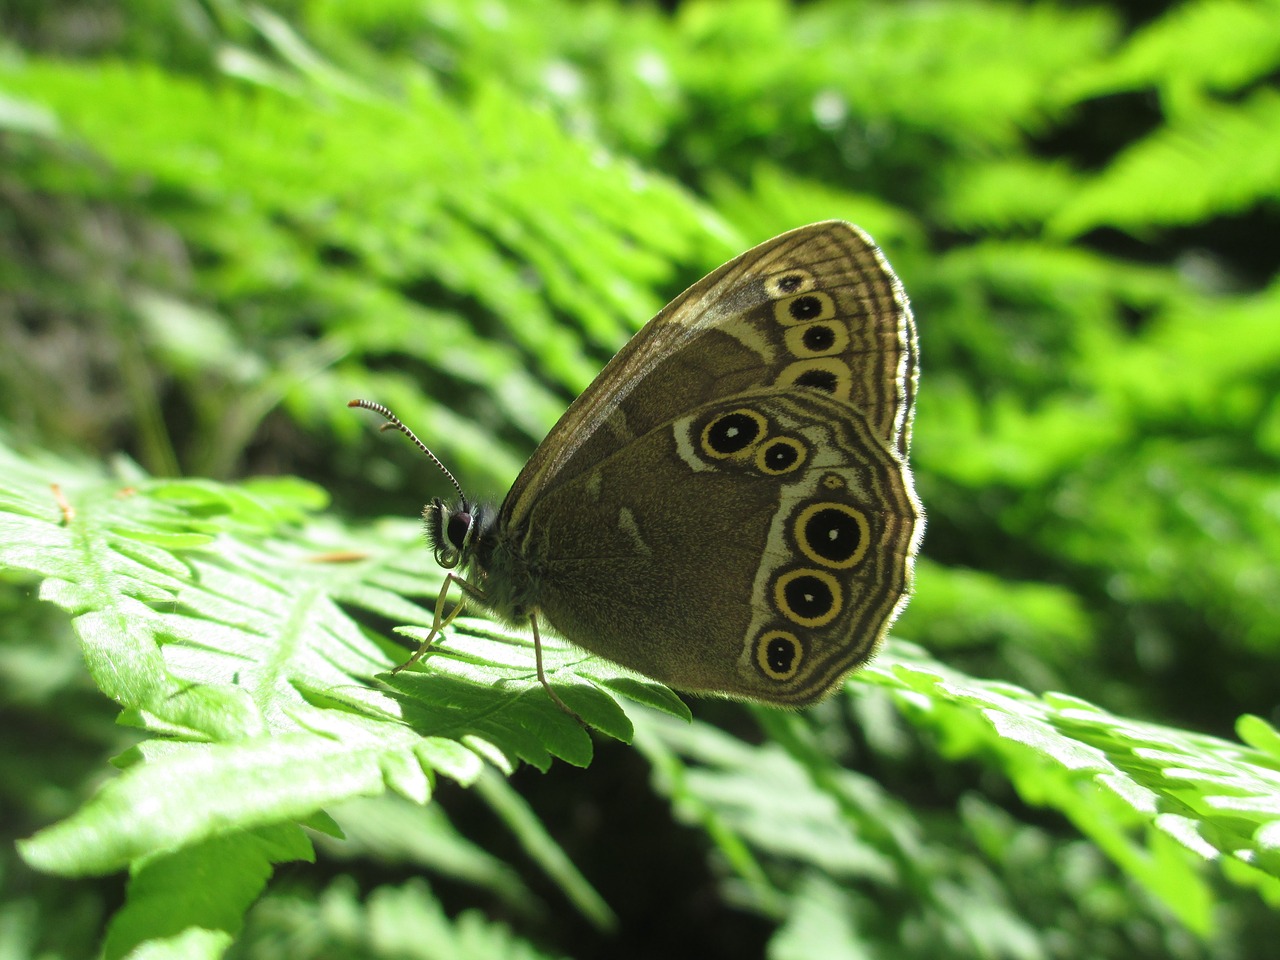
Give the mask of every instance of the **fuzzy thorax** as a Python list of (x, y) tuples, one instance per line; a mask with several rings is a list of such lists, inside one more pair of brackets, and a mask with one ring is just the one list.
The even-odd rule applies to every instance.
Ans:
[(439, 566), (449, 570), (461, 567), (464, 574), (464, 585), (469, 596), (509, 623), (521, 623), (528, 620), (529, 613), (537, 608), (537, 578), (533, 563), (516, 548), (507, 532), (498, 522), (499, 510), (490, 504), (478, 504), (463, 500), (447, 503), (436, 497), (424, 507), (423, 516), (427, 541)]

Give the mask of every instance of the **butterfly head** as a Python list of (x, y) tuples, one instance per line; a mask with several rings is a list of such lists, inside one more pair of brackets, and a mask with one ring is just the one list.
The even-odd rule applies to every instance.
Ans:
[(487, 505), (473, 503), (463, 499), (448, 503), (435, 497), (424, 507), (423, 514), (427, 539), (437, 563), (444, 569), (451, 569), (469, 563), (475, 555), (478, 546), (486, 537), (495, 520), (495, 511)]
[(458, 494), (457, 500), (448, 503), (435, 497), (423, 510), (427, 539), (441, 568), (450, 569), (471, 563), (480, 544), (489, 542), (487, 535), (496, 520), (496, 511), (486, 505), (475, 504), (466, 499), (458, 482), (438, 458), (385, 405), (358, 399), (349, 402), (348, 406), (372, 410), (386, 419), (383, 429), (396, 429), (403, 433), (427, 456), (435, 463), (453, 485)]

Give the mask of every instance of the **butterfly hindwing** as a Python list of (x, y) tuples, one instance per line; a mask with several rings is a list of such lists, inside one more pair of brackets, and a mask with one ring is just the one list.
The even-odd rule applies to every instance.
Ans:
[(820, 393), (755, 390), (712, 402), (648, 433), (550, 493), (536, 505), (522, 554), (537, 558), (541, 613), (551, 626), (593, 652), (684, 689), (794, 705), (811, 702), (871, 654), (895, 613), (910, 577), (909, 549), (919, 510), (896, 456), (853, 409)]

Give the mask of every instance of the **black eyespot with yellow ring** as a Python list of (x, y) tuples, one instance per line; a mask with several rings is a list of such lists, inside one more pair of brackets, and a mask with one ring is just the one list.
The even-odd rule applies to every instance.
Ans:
[(706, 455), (719, 459), (745, 456), (767, 433), (768, 421), (759, 412), (745, 408), (740, 408), (718, 415), (705, 425), (701, 435), (701, 449)]
[(775, 606), (779, 613), (790, 621), (804, 627), (821, 627), (833, 621), (843, 608), (843, 590), (836, 578), (829, 571), (812, 568), (800, 568), (784, 572), (775, 580), (773, 589)]
[(792, 528), (798, 548), (809, 560), (822, 566), (839, 569), (849, 569), (865, 558), (871, 539), (869, 523), (865, 513), (846, 503), (830, 502), (817, 502), (807, 505), (796, 517)]
[(765, 442), (755, 451), (755, 466), (763, 473), (773, 476), (785, 475), (799, 469), (807, 459), (808, 449), (800, 440), (789, 437), (774, 437)]
[(841, 400), (848, 400), (852, 389), (852, 375), (847, 363), (834, 356), (799, 360), (785, 366), (775, 381), (776, 386), (799, 386), (821, 391)]
[(804, 658), (804, 648), (798, 637), (793, 633), (781, 630), (771, 630), (762, 634), (755, 642), (755, 656), (756, 664), (766, 678), (776, 681), (786, 681), (795, 677)]
[(810, 272), (796, 268), (776, 274), (765, 279), (764, 284), (766, 295), (772, 299), (777, 299), (797, 295), (811, 290), (814, 285), (814, 278)]
[(832, 319), (836, 314), (835, 303), (829, 294), (819, 291), (812, 291), (777, 301), (774, 306), (774, 317), (780, 323), (788, 326)]
[(843, 323), (832, 321), (820, 321), (791, 327), (785, 330), (784, 338), (787, 349), (791, 355), (800, 358), (818, 357), (843, 353), (849, 345), (849, 332)]

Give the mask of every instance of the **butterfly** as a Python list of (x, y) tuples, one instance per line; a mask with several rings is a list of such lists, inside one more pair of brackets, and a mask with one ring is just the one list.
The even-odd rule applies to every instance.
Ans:
[[(567, 410), (533, 454), (499, 507), (469, 500), (431, 500), (422, 512), (435, 559), (448, 573), (438, 599), (431, 635), (409, 662), (421, 657), (462, 607), (443, 615), (450, 587), (508, 622), (532, 626), (539, 679), (556, 703), (570, 713), (547, 680), (542, 661), (540, 629), (546, 627), (586, 650), (680, 690), (789, 707), (811, 705), (838, 687), (847, 673), (868, 661), (908, 599), (924, 521), (908, 462), (918, 371), (917, 331), (902, 285), (871, 238), (849, 222), (827, 221), (791, 230), (741, 254), (690, 287), (643, 327)], [(368, 400), (349, 404), (377, 411), (443, 466), (389, 410)]]

